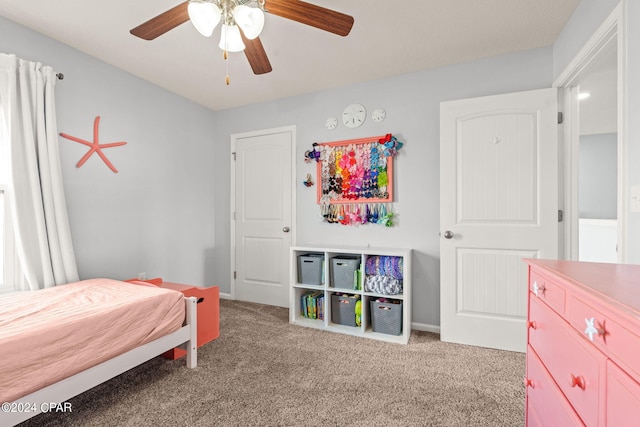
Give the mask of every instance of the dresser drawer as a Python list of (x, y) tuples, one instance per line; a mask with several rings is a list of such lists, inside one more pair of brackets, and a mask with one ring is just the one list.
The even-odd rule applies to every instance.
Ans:
[(607, 365), (607, 390), (606, 395), (607, 405), (606, 412), (607, 426), (626, 427), (637, 427), (640, 419), (640, 385), (612, 362), (608, 360)]
[(561, 318), (544, 304), (532, 297), (530, 303), (529, 342), (561, 390), (586, 424), (594, 426), (598, 424), (598, 417), (600, 405), (599, 399), (601, 374), (604, 374), (606, 357), (581, 337)]
[(526, 423), (527, 427), (564, 426), (562, 427), (580, 426), (584, 426), (560, 390), (551, 378), (541, 362), (531, 347), (527, 348), (527, 375), (525, 380), (525, 384), (527, 388), (527, 419)]
[(529, 288), (530, 292), (533, 293), (533, 297), (537, 298), (543, 301), (559, 314), (564, 315), (565, 311), (566, 295), (565, 289), (557, 284), (553, 281), (540, 274), (536, 270), (532, 269), (530, 271)]
[[(546, 372), (584, 424), (590, 427), (640, 427), (640, 266), (633, 265), (553, 260), (528, 259), (529, 270), (528, 367), (529, 372), (529, 353), (535, 353)], [(545, 424), (555, 427), (570, 423), (565, 420), (558, 422), (545, 418), (544, 409), (535, 404), (527, 405), (526, 419), (530, 426)], [(537, 389), (546, 391), (557, 399), (557, 395), (544, 384)], [(560, 293), (554, 292), (553, 285), (563, 289)], [(530, 385), (527, 389), (527, 396), (533, 392)]]
[(610, 318), (592, 304), (586, 302), (578, 296), (571, 296), (568, 312), (568, 318), (572, 326), (576, 328), (588, 341), (592, 342), (608, 356), (618, 363), (623, 360), (636, 376), (640, 376), (640, 341), (640, 337)]

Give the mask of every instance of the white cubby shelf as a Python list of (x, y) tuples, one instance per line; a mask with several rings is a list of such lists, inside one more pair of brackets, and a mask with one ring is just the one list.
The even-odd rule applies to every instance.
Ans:
[[(290, 298), (289, 309), (290, 323), (302, 326), (407, 345), (411, 332), (411, 249), (360, 247), (295, 246), (291, 248)], [(368, 257), (402, 257), (402, 292), (394, 295), (365, 291), (365, 267)], [(359, 325), (353, 326), (345, 325), (341, 318), (339, 323), (333, 322), (338, 313), (332, 313), (332, 295), (345, 295), (345, 294), (361, 300), (361, 321)], [(331, 263), (333, 258), (354, 258), (359, 260), (359, 273), (348, 287), (334, 287)], [(392, 319), (392, 328), (374, 331), (370, 306), (371, 301), (377, 301), (382, 298), (399, 306), (391, 306), (394, 312), (393, 317), (384, 320)], [(305, 317), (302, 310), (303, 306), (302, 295), (314, 290), (318, 297), (323, 296), (323, 319)], [(307, 262), (321, 262), (321, 273), (319, 278), (314, 277), (311, 283), (301, 283), (299, 271), (298, 256), (310, 255), (314, 258)], [(401, 320), (401, 328), (397, 330), (397, 322)], [(378, 325), (386, 323), (377, 320)], [(345, 285), (343, 280), (341, 285)]]

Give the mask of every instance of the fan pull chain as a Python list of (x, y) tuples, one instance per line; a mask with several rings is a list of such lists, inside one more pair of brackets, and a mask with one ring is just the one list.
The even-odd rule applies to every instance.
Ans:
[(226, 49), (226, 47), (223, 54), (223, 56), (225, 61), (226, 71), (226, 75), (225, 79), (226, 85), (228, 85), (230, 84), (230, 80), (228, 68), (228, 61), (229, 63), (228, 53)]
[[(229, 70), (229, 66), (228, 43), (228, 35), (225, 31), (225, 43), (223, 57), (225, 61), (226, 73), (225, 82), (227, 86), (230, 84)], [(222, 27), (226, 30), (227, 28), (226, 26)]]

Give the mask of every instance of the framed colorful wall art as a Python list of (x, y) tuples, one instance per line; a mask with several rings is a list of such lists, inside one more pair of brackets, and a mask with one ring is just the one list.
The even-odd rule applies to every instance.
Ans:
[(386, 135), (340, 141), (314, 144), (314, 151), (319, 152), (317, 166), (317, 202), (324, 205), (363, 203), (387, 203), (393, 201), (393, 158), (403, 144), (390, 134)]

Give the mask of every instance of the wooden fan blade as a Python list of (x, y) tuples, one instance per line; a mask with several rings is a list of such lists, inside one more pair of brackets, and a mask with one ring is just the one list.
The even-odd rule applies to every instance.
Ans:
[(245, 46), (244, 51), (253, 71), (256, 75), (268, 73), (272, 71), (272, 68), (263, 46), (259, 38), (257, 37), (251, 40), (247, 39), (241, 31), (241, 36)]
[(288, 19), (308, 25), (342, 36), (348, 35), (354, 23), (354, 17), (336, 11), (298, 0), (266, 0), (265, 5), (266, 12)]
[(130, 30), (131, 34), (146, 40), (152, 40), (189, 20), (188, 11), (188, 0), (178, 5), (161, 14)]

